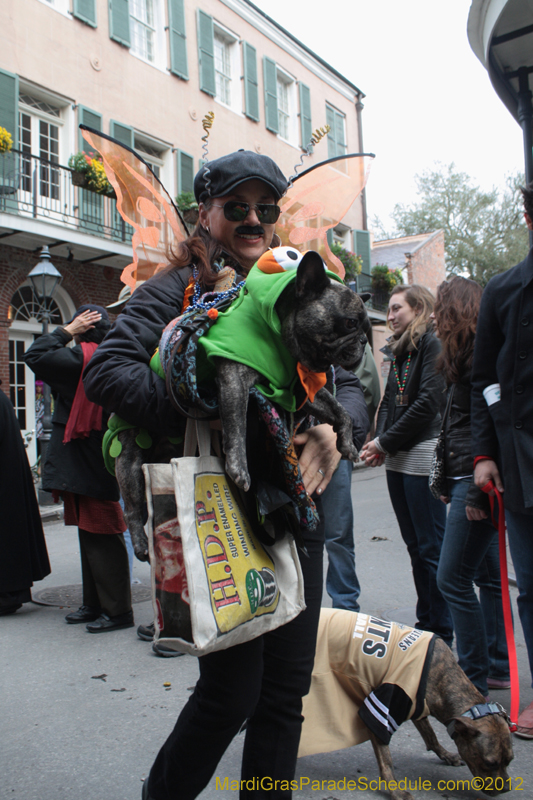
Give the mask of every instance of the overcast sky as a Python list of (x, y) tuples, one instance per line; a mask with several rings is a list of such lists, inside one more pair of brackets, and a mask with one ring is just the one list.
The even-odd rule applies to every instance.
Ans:
[[(459, 169), (471, 175), (483, 190), (503, 185), (506, 175), (523, 169), (522, 132), (494, 91), (486, 71), (470, 48), (466, 31), (470, 0), (328, 0), (322, 3), (293, 0), (252, 0), (258, 7), (298, 38), (364, 92), (363, 133), (365, 150), (376, 154), (367, 187), (368, 215), (377, 215), (385, 221), (396, 202), (410, 203), (417, 199), (413, 175), (433, 166), (435, 161), (454, 162)], [(325, 119), (312, 119), (313, 128), (326, 124)]]

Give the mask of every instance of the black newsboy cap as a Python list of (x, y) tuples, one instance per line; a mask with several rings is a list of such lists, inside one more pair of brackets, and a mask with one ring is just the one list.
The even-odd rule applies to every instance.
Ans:
[(197, 202), (204, 202), (209, 197), (214, 198), (223, 196), (230, 193), (239, 185), (249, 180), (258, 179), (267, 184), (272, 190), (277, 201), (286, 193), (288, 183), (280, 169), (270, 157), (242, 149), (204, 164), (195, 176), (194, 183), (194, 191)]

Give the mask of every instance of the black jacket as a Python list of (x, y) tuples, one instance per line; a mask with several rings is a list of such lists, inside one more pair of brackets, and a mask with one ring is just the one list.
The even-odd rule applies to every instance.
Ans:
[[(399, 451), (408, 451), (415, 445), (439, 435), (445, 398), (445, 383), (443, 378), (435, 369), (435, 363), (440, 350), (440, 342), (431, 331), (427, 331), (419, 340), (417, 349), (413, 349), (404, 393), (409, 399), (408, 406), (397, 406), (395, 400), (398, 390), (398, 385), (392, 364), (382, 401), (378, 413), (376, 428), (376, 435), (387, 453), (394, 455)], [(398, 359), (398, 371), (401, 382), (404, 378), (409, 353), (405, 352)]]
[(72, 336), (62, 328), (58, 328), (52, 333), (39, 337), (25, 353), (24, 360), (37, 377), (51, 386), (54, 400), (54, 412), (52, 422), (52, 433), (43, 470), (43, 488), (47, 490), (67, 491), (103, 500), (119, 501), (118, 483), (105, 469), (102, 452), (102, 440), (107, 418), (104, 413), (102, 431), (92, 431), (86, 439), (74, 439), (63, 445), (63, 438), (83, 366), (83, 353), (80, 345), (70, 348), (65, 345), (72, 341)]
[[(469, 377), (465, 377), (460, 383), (453, 384), (448, 390), (448, 400), (450, 404), (446, 411), (443, 428), (444, 436), (444, 451), (445, 471), (448, 478), (470, 477), (473, 473), (473, 466), (471, 432), (471, 386)], [(488, 496), (478, 488), (472, 480), (471, 485), (465, 499), (465, 504), (482, 509), (486, 512), (490, 511)]]
[[(487, 456), (495, 460), (499, 465), (505, 490), (504, 499), (506, 508), (517, 512), (533, 514), (533, 373), (533, 248), (525, 260), (513, 268), (492, 278), (483, 293), (477, 326), (472, 378), (472, 426), (473, 456)], [(482, 392), (488, 385), (500, 383), (501, 400), (488, 407)]]
[[(169, 322), (181, 314), (184, 293), (192, 271), (187, 268), (163, 273), (152, 278), (137, 288), (113, 327), (93, 356), (84, 374), (84, 384), (88, 398), (133, 424), (144, 427), (156, 435), (174, 436), (183, 431), (184, 419), (174, 408), (168, 397), (165, 382), (150, 369), (149, 362), (158, 345), (163, 330)], [(339, 368), (336, 371), (336, 397), (352, 418), (355, 446), (361, 448), (370, 425), (364, 398), (357, 376)]]

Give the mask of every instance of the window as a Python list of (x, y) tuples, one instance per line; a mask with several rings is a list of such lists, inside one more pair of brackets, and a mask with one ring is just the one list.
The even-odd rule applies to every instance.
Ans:
[(19, 147), (23, 155), (21, 162), (21, 179), (20, 188), (25, 192), (32, 192), (32, 180), (37, 170), (37, 188), (40, 196), (56, 201), (60, 200), (60, 172), (52, 166), (60, 164), (60, 132), (62, 124), (61, 109), (49, 102), (22, 92), (19, 98), (20, 102), (19, 119)]
[(134, 148), (148, 165), (151, 167), (156, 177), (161, 181), (161, 171), (164, 165), (164, 150), (149, 142), (135, 135)]
[(155, 29), (153, 0), (129, 0), (131, 35), (131, 52), (143, 59), (152, 62), (155, 60)]
[(346, 143), (345, 120), (345, 115), (335, 109), (331, 105), (326, 105), (326, 122), (331, 127), (327, 137), (328, 143), (328, 158), (345, 155), (347, 151)]
[(62, 14), (66, 16), (70, 16), (69, 0), (40, 0), (43, 4), (52, 8)]
[(296, 145), (296, 119), (295, 96), (295, 82), (285, 73), (278, 68), (276, 77), (277, 81), (278, 130), (280, 137), (289, 142)]
[(240, 99), (240, 62), (237, 38), (227, 30), (214, 23), (213, 30), (215, 81), (215, 99), (224, 105), (238, 112), (242, 111), (242, 103)]

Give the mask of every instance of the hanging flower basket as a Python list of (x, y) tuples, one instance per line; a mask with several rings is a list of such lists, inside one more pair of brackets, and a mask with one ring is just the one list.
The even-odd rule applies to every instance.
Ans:
[(101, 158), (92, 153), (87, 154), (83, 151), (70, 156), (68, 163), (69, 168), (72, 170), (72, 183), (77, 186), (82, 187), (94, 193), (112, 197), (116, 199), (116, 195), (112, 186), (108, 181), (104, 166)]
[(11, 134), (4, 128), (0, 126), (0, 153), (4, 153), (9, 152), (12, 148), (13, 144), (13, 140)]

